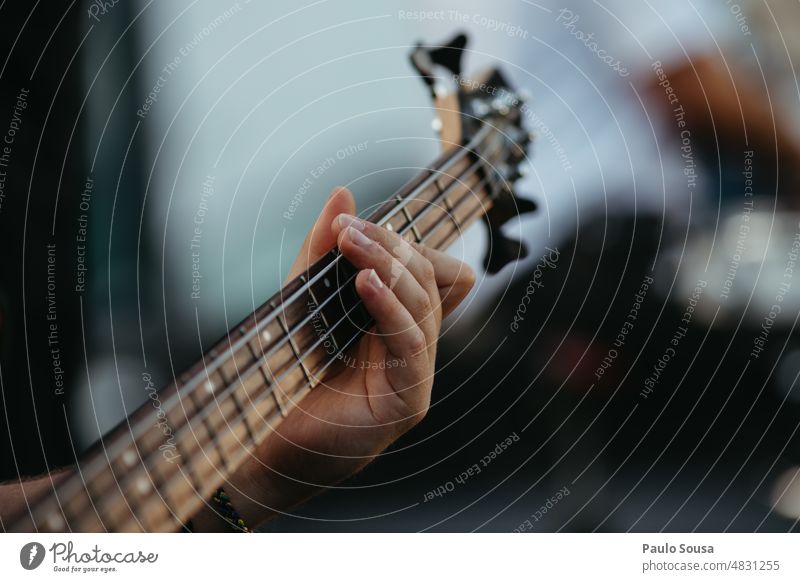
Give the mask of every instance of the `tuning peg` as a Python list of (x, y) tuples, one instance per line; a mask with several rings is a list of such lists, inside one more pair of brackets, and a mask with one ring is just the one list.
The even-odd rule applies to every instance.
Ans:
[(498, 113), (502, 116), (508, 115), (510, 108), (508, 104), (503, 99), (497, 98), (492, 101), (491, 105), (492, 109)]
[(483, 118), (487, 116), (490, 111), (490, 107), (481, 99), (472, 99), (470, 104), (472, 108), (472, 113), (475, 117), (479, 118)]
[(535, 211), (537, 207), (536, 203), (526, 198), (520, 198), (509, 190), (504, 190), (495, 199), (491, 209), (485, 216), (485, 220), (489, 233), (489, 246), (484, 262), (485, 269), (492, 274), (497, 272), (508, 263), (523, 258), (528, 255), (524, 243), (509, 238), (502, 233), (501, 226), (511, 219), (522, 214)]
[(494, 274), (498, 272), (507, 264), (525, 258), (528, 253), (526, 246), (520, 241), (508, 238), (501, 231), (490, 229), (490, 239), (486, 255), (484, 259), (484, 268), (490, 274)]
[(517, 215), (525, 214), (527, 213), (536, 211), (538, 207), (536, 203), (530, 199), (514, 196), (514, 199), (516, 206)]
[(519, 179), (522, 175), (519, 164), (504, 164), (498, 167), (498, 171), (499, 175), (507, 182), (512, 183)]
[(438, 91), (434, 70), (435, 66), (441, 66), (449, 70), (455, 75), (460, 77), (462, 68), (461, 61), (464, 49), (467, 43), (467, 36), (462, 33), (457, 35), (450, 41), (443, 45), (433, 47), (418, 43), (410, 56), (412, 64), (424, 81), (430, 88), (432, 96), (436, 97)]
[(436, 64), (444, 67), (451, 71), (455, 76), (460, 76), (462, 69), (462, 59), (463, 51), (467, 43), (467, 36), (463, 33), (458, 33), (451, 41), (446, 44), (430, 50), (431, 60)]

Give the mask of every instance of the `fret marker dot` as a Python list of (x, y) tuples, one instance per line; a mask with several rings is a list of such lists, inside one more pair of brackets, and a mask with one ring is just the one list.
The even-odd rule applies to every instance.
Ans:
[(391, 223), (387, 223), (386, 228), (387, 230), (392, 231), (393, 231), (393, 227)]
[(144, 494), (148, 492), (150, 489), (150, 483), (144, 478), (140, 478), (137, 482), (137, 487), (140, 493)]
[(331, 284), (329, 279), (327, 278), (326, 277), (323, 281), (326, 288), (330, 288)]
[(262, 333), (262, 339), (266, 342), (270, 342), (272, 338), (271, 334), (268, 330), (264, 330)]
[(213, 382), (210, 381), (210, 380), (205, 382), (205, 387), (206, 391), (210, 394), (213, 393), (215, 388)]
[(64, 522), (63, 518), (60, 515), (54, 514), (48, 518), (47, 523), (50, 529), (55, 530), (59, 530), (63, 528)]
[(123, 455), (122, 459), (125, 465), (129, 467), (133, 466), (136, 462), (138, 456), (131, 450), (127, 450)]

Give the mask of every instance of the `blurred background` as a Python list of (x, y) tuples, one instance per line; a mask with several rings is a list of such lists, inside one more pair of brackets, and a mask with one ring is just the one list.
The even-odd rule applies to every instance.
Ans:
[(800, 388), (800, 340), (795, 329), (800, 311), (799, 114), (800, 4), (774, 1), (602, 1), (416, 2), (212, 2), (208, 0), (95, 1), (0, 6), (0, 133), (0, 231), (5, 265), (0, 285), (1, 396), (0, 477), (9, 479), (66, 464), (145, 400), (142, 370), (164, 385), (279, 288), (308, 229), (334, 186), (348, 185), (365, 214), (434, 159), (438, 151), (429, 94), (407, 59), (416, 41), (442, 42), (460, 30), (468, 33), (467, 73), (494, 64), (531, 96), (525, 122), (536, 135), (519, 195), (537, 201), (539, 210), (505, 226), (509, 235), (526, 241), (529, 257), (489, 277), (480, 268), (489, 236), (478, 224), (450, 251), (481, 273), (474, 294), (443, 326), (433, 404), (428, 418), (360, 474), (265, 527), (270, 531), (793, 531), (800, 515)]

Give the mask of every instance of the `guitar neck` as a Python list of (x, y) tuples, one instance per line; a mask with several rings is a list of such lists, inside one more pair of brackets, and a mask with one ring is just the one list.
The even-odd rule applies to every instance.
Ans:
[[(355, 270), (334, 250), (288, 284), (230, 332), (185, 373), (164, 389), (156, 391), (149, 376), (142, 376), (150, 397), (135, 413), (97, 443), (65, 478), (9, 527), (13, 531), (105, 531), (174, 531), (180, 529), (258, 444), (272, 432), (284, 418), (313, 389), (331, 366), (342, 359), (372, 323), (353, 288)], [(396, 193), (368, 219), (419, 243), (442, 250), (459, 238), (463, 230), (490, 210), (498, 192), (508, 185), (495, 169), (505, 156), (503, 135), (487, 123), (466, 146), (447, 153)]]

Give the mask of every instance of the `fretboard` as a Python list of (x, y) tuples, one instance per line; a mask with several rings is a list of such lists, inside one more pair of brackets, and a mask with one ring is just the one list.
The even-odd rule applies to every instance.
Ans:
[[(150, 399), (83, 456), (71, 473), (11, 525), (11, 530), (66, 531), (176, 531), (184, 525), (255, 447), (273, 432), (284, 417), (318, 384), (332, 365), (342, 359), (372, 324), (354, 289), (355, 270), (334, 250), (288, 284), (223, 338), (196, 364), (167, 387), (150, 394)], [(437, 249), (446, 249), (465, 229), (488, 212), (501, 189), (508, 186), (497, 168), (507, 154), (504, 137), (492, 126), (486, 124), (466, 146), (447, 153), (401, 189), (368, 219), (409, 239)]]

